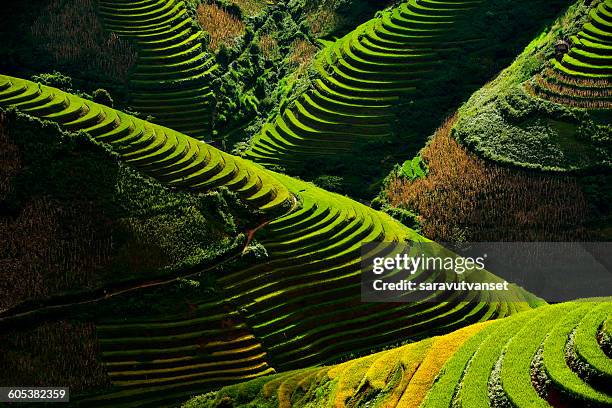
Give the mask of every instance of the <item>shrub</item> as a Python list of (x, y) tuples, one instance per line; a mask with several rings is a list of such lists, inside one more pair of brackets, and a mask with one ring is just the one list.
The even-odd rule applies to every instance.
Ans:
[(40, 83), (40, 84), (58, 88), (68, 92), (73, 88), (72, 78), (59, 72), (60, 71), (55, 71), (52, 73), (45, 73), (32, 76), (32, 81)]
[(326, 190), (334, 192), (341, 192), (344, 181), (343, 178), (339, 176), (328, 175), (324, 175), (319, 177), (314, 180), (314, 184)]
[(308, 41), (303, 39), (295, 40), (291, 46), (291, 51), (289, 57), (289, 61), (293, 66), (298, 68), (298, 73), (301, 73), (303, 70), (313, 59), (318, 50), (318, 48), (314, 45)]
[(242, 13), (248, 16), (252, 16), (261, 13), (264, 9), (266, 5), (266, 0), (232, 0), (232, 3), (239, 7)]
[(338, 13), (332, 10), (327, 9), (323, 9), (316, 13), (312, 13), (307, 16), (307, 20), (309, 24), (310, 28), (312, 34), (317, 37), (321, 37), (327, 34), (334, 29), (340, 24), (341, 19)]
[(386, 207), (382, 210), (406, 226), (414, 230), (420, 230), (419, 218), (415, 213), (409, 210), (401, 208), (395, 207)]
[(110, 107), (113, 107), (113, 100), (110, 94), (107, 90), (103, 89), (96, 89), (92, 94), (93, 101), (100, 104)]
[(259, 46), (264, 56), (268, 59), (275, 59), (280, 55), (278, 47), (278, 42), (274, 37), (269, 34), (265, 34), (260, 37), (259, 42)]

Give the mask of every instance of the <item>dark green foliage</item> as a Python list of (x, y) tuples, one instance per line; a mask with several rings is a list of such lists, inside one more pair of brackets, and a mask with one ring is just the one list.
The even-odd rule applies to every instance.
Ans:
[[(217, 62), (221, 65), (216, 78), (210, 83), (216, 98), (216, 114), (214, 118), (213, 132), (219, 138), (226, 140), (232, 145), (245, 139), (245, 135), (239, 131), (246, 128), (249, 135), (257, 131), (268, 114), (277, 110), (280, 103), (293, 89), (293, 80), (288, 78), (297, 68), (289, 59), (293, 45), (296, 40), (311, 41), (300, 24), (284, 3), (279, 3), (256, 16), (246, 19), (246, 31), (242, 38), (232, 48), (222, 43), (217, 54)], [(273, 52), (264, 53), (259, 45), (263, 37), (273, 38), (276, 43)], [(233, 14), (239, 16), (233, 9), (228, 10)]]
[[(51, 73), (44, 73), (32, 75), (31, 80), (38, 83), (38, 84), (45, 85), (57, 88), (66, 92), (74, 94), (78, 96), (89, 100), (93, 100), (93, 96), (77, 88), (74, 84), (75, 82), (73, 78), (58, 71), (54, 71)], [(105, 91), (110, 99), (112, 104), (112, 99), (109, 92)], [(76, 81), (80, 86), (83, 82)]]
[(373, 17), (377, 11), (387, 6), (391, 5), (394, 1), (386, 0), (381, 1), (373, 0), (289, 0), (288, 5), (294, 15), (298, 15), (315, 37), (325, 37), (323, 38), (339, 37), (353, 29), (358, 25)]
[(73, 81), (71, 77), (65, 75), (58, 71), (54, 71), (51, 73), (44, 73), (32, 76), (31, 80), (42, 84), (64, 90), (65, 91), (70, 93), (73, 88)]
[(92, 98), (94, 102), (110, 107), (113, 107), (113, 100), (110, 94), (107, 90), (103, 89), (96, 89), (92, 94)]
[(338, 176), (328, 175), (319, 176), (319, 177), (313, 181), (315, 185), (329, 191), (336, 192), (341, 191), (343, 181), (342, 177)]
[(386, 206), (382, 208), (382, 211), (388, 214), (406, 226), (416, 231), (420, 231), (420, 227), (417, 214), (411, 211), (402, 208)]
[[(9, 131), (14, 143), (19, 146), (23, 161), (26, 165), (13, 182), (13, 188), (7, 199), (8, 207), (20, 207), (24, 201), (36, 196), (49, 195), (60, 198), (77, 197), (88, 200), (101, 200), (107, 207), (112, 199), (110, 188), (104, 190), (105, 186), (111, 186), (118, 174), (118, 166), (115, 161), (113, 165), (102, 160), (107, 154), (87, 140), (87, 136), (81, 133), (75, 134), (66, 133), (59, 129), (58, 125), (50, 122), (44, 122), (28, 116), (9, 111), (7, 115), (9, 123)], [(78, 157), (73, 153), (78, 150)], [(108, 194), (99, 195), (100, 191)]]
[[(377, 2), (362, 0), (345, 0), (331, 4), (326, 1), (305, 2), (301, 0), (293, 0), (287, 3), (281, 2), (267, 8), (258, 15), (248, 18), (230, 1), (220, 0), (215, 2), (231, 14), (243, 20), (246, 25), (245, 35), (232, 48), (222, 43), (216, 57), (221, 67), (217, 74), (218, 78), (212, 81), (211, 86), (216, 96), (216, 115), (214, 119), (213, 132), (216, 137), (226, 140), (230, 146), (245, 140), (259, 130), (266, 117), (277, 114), (306, 88), (316, 74), (309, 71), (300, 75), (293, 75), (298, 67), (290, 58), (294, 43), (299, 40), (314, 43), (315, 36), (311, 33), (307, 18), (315, 15), (317, 10), (333, 7), (346, 18), (340, 27), (331, 27), (327, 33), (333, 32), (337, 34), (348, 31), (359, 23), (368, 19), (382, 5)], [(272, 37), (276, 43), (274, 52), (267, 54), (262, 51), (260, 43), (263, 37)]]
[(216, 3), (226, 11), (240, 19), (244, 18), (241, 8), (236, 4), (230, 0), (215, 0), (215, 4)]
[(588, 199), (593, 215), (590, 220), (590, 226), (596, 233), (599, 232), (599, 238), (603, 241), (610, 240), (612, 236), (612, 216), (611, 212), (612, 192), (612, 174), (600, 174), (588, 175), (579, 179), (583, 190)]

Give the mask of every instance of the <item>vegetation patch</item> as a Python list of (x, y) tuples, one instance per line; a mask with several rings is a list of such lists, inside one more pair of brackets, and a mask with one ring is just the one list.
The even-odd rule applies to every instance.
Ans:
[(4, 73), (13, 73), (27, 78), (50, 72), (61, 72), (75, 79), (73, 89), (81, 89), (89, 93), (100, 87), (109, 90), (124, 107), (128, 94), (126, 84), (138, 56), (137, 48), (132, 43), (112, 32), (105, 30), (102, 19), (98, 12), (100, 3), (96, 0), (60, 0), (45, 2), (34, 0), (8, 0), (3, 3), (3, 12), (0, 16), (0, 24), (4, 28), (0, 34), (0, 67)]
[(107, 76), (109, 80), (121, 83), (126, 83), (130, 72), (137, 60), (137, 53), (132, 45), (115, 34), (105, 32), (97, 14), (97, 2), (93, 0), (55, 0), (48, 3), (31, 26), (31, 34), (34, 42), (41, 51), (50, 56), (54, 69), (80, 66), (89, 72), (95, 72)]
[(214, 3), (202, 3), (197, 8), (198, 21), (202, 29), (209, 33), (210, 39), (208, 45), (209, 49), (214, 52), (218, 51), (222, 44), (227, 47), (232, 47), (238, 38), (245, 34), (245, 24), (237, 17), (233, 15), (221, 7)]
[[(115, 157), (73, 133), (63, 132), (56, 127), (13, 112), (2, 113), (3, 144), (8, 159), (2, 169), (3, 189), (0, 218), (0, 231), (13, 239), (2, 241), (2, 264), (6, 274), (3, 280), (1, 309), (23, 301), (68, 291), (94, 289), (108, 282), (162, 274), (202, 262), (223, 252), (238, 234), (236, 222), (228, 205), (222, 195), (198, 196), (170, 192), (157, 183), (118, 163)], [(63, 157), (61, 161), (52, 157)]]
[(584, 189), (584, 181), (576, 178), (534, 173), (508, 168), (483, 160), (461, 146), (451, 135), (451, 129), (457, 118), (452, 117), (438, 130), (421, 152), (421, 156), (428, 166), (427, 177), (411, 180), (405, 177), (403, 169), (390, 175), (382, 194), (383, 202), (388, 202), (393, 207), (411, 210), (418, 214), (423, 235), (440, 242), (519, 240), (540, 241), (563, 239), (572, 240), (598, 236), (599, 232), (595, 220), (605, 220), (605, 216), (601, 215)]
[(232, 4), (237, 5), (245, 16), (253, 16), (258, 14), (262, 12), (268, 6), (276, 2), (273, 0), (230, 0)]

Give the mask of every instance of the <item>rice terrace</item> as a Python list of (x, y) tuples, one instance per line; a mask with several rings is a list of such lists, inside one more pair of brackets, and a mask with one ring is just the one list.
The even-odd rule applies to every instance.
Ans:
[(577, 408), (612, 407), (612, 0), (3, 0), (0, 21), (0, 406), (149, 407), (220, 408), (244, 407)]

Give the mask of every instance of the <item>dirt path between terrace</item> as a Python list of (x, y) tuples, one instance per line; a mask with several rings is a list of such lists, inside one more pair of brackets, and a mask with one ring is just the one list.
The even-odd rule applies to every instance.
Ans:
[(253, 229), (248, 230), (247, 233), (247, 241), (243, 249), (242, 253), (244, 254), (247, 250), (249, 245), (252, 241), (256, 233), (261, 229), (265, 227), (270, 224), (270, 221), (268, 220), (259, 225)]
[[(258, 231), (263, 228), (270, 224), (271, 220), (267, 220), (262, 223), (253, 229), (247, 231), (247, 241), (244, 247), (243, 252), (244, 253), (246, 252), (249, 245)], [(282, 216), (287, 216), (293, 213), (299, 206), (299, 201), (296, 196), (292, 194), (293, 202), (291, 209), (285, 214)], [(281, 216), (277, 218), (282, 218)]]

